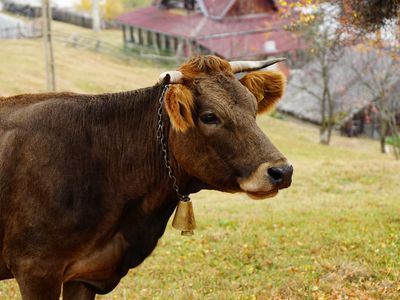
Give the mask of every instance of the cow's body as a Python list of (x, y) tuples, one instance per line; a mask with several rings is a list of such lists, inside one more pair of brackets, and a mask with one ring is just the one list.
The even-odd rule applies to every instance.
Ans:
[[(57, 299), (64, 282), (64, 299), (93, 299), (96, 293), (106, 293), (112, 290), (129, 269), (138, 265), (152, 252), (165, 229), (167, 222), (179, 200), (172, 186), (156, 137), (158, 103), (164, 84), (158, 84), (153, 87), (131, 92), (93, 96), (64, 93), (20, 96), (0, 99), (0, 279), (17, 278), (23, 299)], [(194, 176), (196, 163), (190, 163), (190, 157), (182, 153), (195, 132), (187, 131), (186, 136), (170, 127), (171, 116), (164, 109), (163, 115), (173, 169), (182, 193), (192, 193), (204, 188), (232, 191), (239, 191), (238, 181), (228, 174), (226, 178), (218, 178)], [(259, 165), (266, 160), (266, 156), (253, 164), (247, 164), (246, 178), (250, 176)], [(224, 165), (220, 174), (212, 172), (220, 177), (232, 167)], [(202, 152), (200, 145), (192, 145), (199, 154), (194, 160), (198, 160)], [(227, 147), (224, 152), (230, 157), (234, 155), (232, 147)], [(277, 154), (273, 152), (274, 161), (284, 161)], [(253, 138), (251, 148), (258, 144)], [(239, 186), (250, 186), (247, 181)]]
[(134, 92), (111, 95), (89, 96), (66, 94), (34, 95), (36, 101), (19, 105), (8, 105), (14, 98), (4, 99), (1, 104), (1, 136), (0, 140), (1, 212), (0, 218), (4, 237), (0, 244), (4, 259), (0, 270), (18, 270), (18, 258), (24, 258), (24, 264), (31, 263), (33, 268), (30, 272), (42, 277), (40, 267), (50, 262), (64, 280), (83, 278), (101, 292), (109, 292), (129, 269), (139, 264), (153, 249), (177, 203), (177, 199), (168, 180), (156, 138), (157, 121), (156, 117), (157, 103), (162, 87), (158, 86)]

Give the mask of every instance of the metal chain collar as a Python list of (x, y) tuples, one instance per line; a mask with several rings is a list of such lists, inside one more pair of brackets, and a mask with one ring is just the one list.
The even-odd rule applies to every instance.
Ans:
[(163, 105), (165, 94), (169, 87), (169, 85), (165, 85), (163, 89), (162, 93), (159, 99), (158, 118), (157, 139), (161, 147), (163, 154), (165, 166), (168, 172), (168, 175), (172, 182), (173, 187), (180, 201), (184, 201), (185, 202), (190, 200), (189, 195), (184, 195), (180, 194), (179, 189), (177, 182), (177, 179), (174, 174), (171, 166), (171, 162), (168, 156), (168, 150), (166, 142), (164, 127), (162, 116)]

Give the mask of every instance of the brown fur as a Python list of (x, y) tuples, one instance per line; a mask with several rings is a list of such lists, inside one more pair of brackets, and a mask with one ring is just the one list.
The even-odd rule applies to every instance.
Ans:
[[(123, 93), (95, 95), (83, 95), (67, 93), (24, 95), (0, 99), (0, 279), (16, 278), (23, 300), (58, 300), (63, 283), (63, 300), (92, 300), (96, 293), (109, 293), (129, 270), (140, 264), (153, 250), (178, 202), (177, 196), (169, 177), (157, 138), (157, 113), (163, 85), (159, 84), (149, 88)], [(290, 185), (288, 173), (286, 182), (274, 183), (263, 166), (276, 167), (287, 166), (287, 160), (274, 146), (256, 124), (256, 102), (252, 94), (231, 73), (227, 62), (215, 57), (197, 57), (182, 68), (187, 78), (183, 85), (171, 85), (166, 95), (162, 114), (169, 157), (181, 194), (190, 194), (206, 188), (223, 191), (256, 193), (258, 197), (266, 196)], [(219, 121), (216, 125), (202, 122), (201, 114), (213, 112)], [(249, 186), (252, 190), (246, 190), (241, 187)]]
[(183, 85), (179, 84), (174, 84), (176, 85), (171, 85), (166, 93), (165, 99), (166, 109), (173, 127), (175, 129), (184, 133), (189, 127), (194, 126), (192, 115), (194, 104), (193, 97), (191, 92), (188, 88)]
[[(39, 94), (28, 94), (18, 95), (7, 97), (0, 97), (0, 106), (13, 105), (21, 105), (40, 102), (48, 100), (54, 97), (54, 93), (43, 93)], [(72, 97), (76, 96), (79, 97), (79, 94), (72, 93), (70, 92), (60, 92), (62, 93), (57, 93), (57, 97)]]
[(250, 91), (256, 98), (258, 103), (258, 112), (261, 113), (266, 112), (272, 109), (277, 103), (283, 95), (285, 84), (285, 79), (284, 75), (280, 72), (274, 71), (254, 71), (256, 72), (251, 72), (245, 75), (240, 81), (243, 85), (247, 87)]
[(230, 65), (227, 61), (211, 55), (207, 55), (205, 56), (197, 56), (191, 59), (186, 63), (182, 65), (179, 69), (183, 74), (187, 78), (191, 79), (201, 74), (215, 74), (217, 73), (232, 74), (232, 70)]

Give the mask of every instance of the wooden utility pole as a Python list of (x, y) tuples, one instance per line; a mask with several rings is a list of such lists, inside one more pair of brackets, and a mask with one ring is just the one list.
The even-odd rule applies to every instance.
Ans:
[(56, 91), (55, 72), (54, 59), (52, 42), (51, 27), (51, 22), (52, 16), (51, 11), (51, 7), (48, 0), (42, 0), (42, 21), (44, 49), (45, 59), (46, 70), (47, 86), (47, 91)]
[(99, 0), (92, 0), (92, 24), (93, 29), (95, 32), (99, 32), (101, 28), (100, 19), (100, 13), (99, 4)]

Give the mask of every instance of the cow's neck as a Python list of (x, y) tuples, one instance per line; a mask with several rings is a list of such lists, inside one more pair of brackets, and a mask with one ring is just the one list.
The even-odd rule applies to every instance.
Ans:
[[(130, 224), (129, 227), (154, 226), (155, 235), (160, 236), (164, 230), (167, 222), (178, 202), (178, 198), (170, 180), (156, 135), (157, 127), (157, 110), (159, 106), (159, 100), (162, 90), (162, 86), (155, 87), (138, 90), (132, 92), (104, 95), (99, 96), (98, 105), (93, 102), (93, 107), (88, 107), (88, 121), (92, 129), (93, 143), (97, 143), (92, 148), (94, 158), (105, 163), (104, 171), (108, 176), (105, 183), (114, 195), (118, 195), (116, 201), (124, 201), (119, 205), (124, 205), (129, 210), (128, 214), (140, 214), (142, 220), (147, 220), (139, 224)], [(190, 192), (191, 179), (178, 165), (171, 156), (171, 164), (182, 192)], [(169, 125), (168, 118), (164, 112), (163, 119), (165, 126), (165, 134), (169, 137)]]
[(162, 89), (160, 85), (125, 93), (107, 94), (98, 96), (87, 108), (86, 122), (92, 130), (93, 142), (97, 144), (92, 147), (94, 156), (106, 162), (105, 166), (114, 183), (121, 189), (131, 192), (142, 194), (158, 185), (166, 182), (165, 178), (167, 174), (161, 154), (161, 150), (156, 137), (158, 100)]

